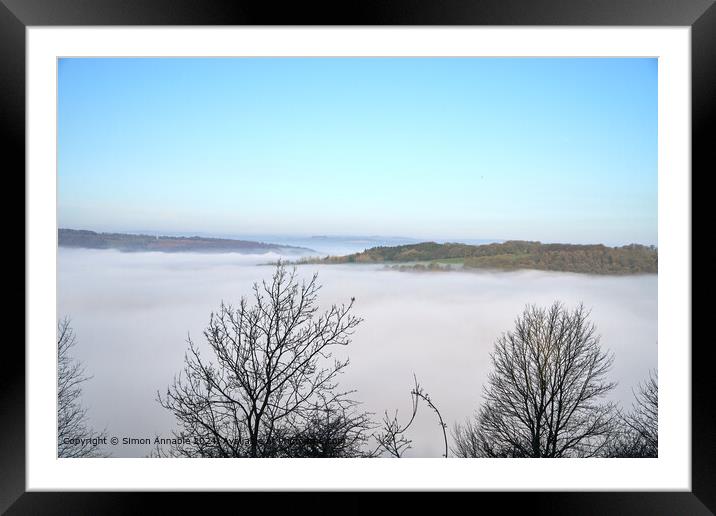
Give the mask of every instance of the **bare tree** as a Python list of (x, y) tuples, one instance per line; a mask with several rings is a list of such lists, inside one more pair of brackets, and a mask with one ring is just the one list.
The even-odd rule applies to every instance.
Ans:
[(453, 450), (457, 456), (484, 457), (590, 457), (603, 455), (607, 444), (614, 431), (616, 415), (615, 405), (601, 399), (616, 386), (605, 379), (613, 363), (613, 355), (602, 351), (593, 324), (588, 321), (589, 313), (581, 304), (571, 312), (556, 301), (549, 309), (529, 305), (516, 321), (514, 330), (502, 335), (497, 341), (491, 357), (494, 369), (489, 375), (482, 405), (471, 424), (457, 426), (453, 431), (455, 443)]
[(353, 410), (358, 402), (351, 402), (344, 407), (321, 402), (316, 404), (308, 412), (308, 416), (300, 427), (289, 428), (282, 438), (275, 440), (276, 449), (268, 454), (272, 456), (316, 458), (321, 457), (366, 457), (371, 456), (365, 449), (373, 425), (368, 414)]
[(658, 454), (658, 376), (656, 371), (652, 371), (646, 381), (640, 385), (637, 392), (635, 392), (635, 401), (633, 405), (632, 410), (626, 417), (626, 423), (638, 436), (643, 445), (643, 451), (645, 456), (652, 456), (656, 457)]
[(92, 377), (85, 375), (85, 370), (82, 364), (71, 356), (71, 350), (76, 343), (76, 337), (70, 325), (70, 320), (66, 318), (58, 322), (57, 344), (58, 354), (58, 388), (57, 392), (58, 400), (57, 426), (58, 430), (58, 457), (67, 458), (92, 457), (99, 457), (104, 456), (101, 447), (106, 437), (105, 432), (96, 432), (88, 425), (87, 409), (81, 404), (82, 384)]
[[(367, 429), (368, 417), (358, 412), (349, 392), (339, 392), (336, 379), (349, 362), (333, 358), (333, 349), (348, 345), (354, 330), (362, 320), (350, 313), (354, 302), (332, 306), (320, 315), (317, 304), (320, 287), (315, 273), (309, 281), (298, 282), (295, 267), (290, 271), (279, 261), (271, 281), (253, 285), (253, 305), (244, 297), (236, 308), (222, 303), (218, 313), (212, 313), (204, 334), (214, 361), (206, 361), (190, 338), (183, 371), (162, 396), (158, 394), (159, 403), (174, 414), (179, 426), (167, 454), (175, 456), (224, 457), (269, 457), (299, 455), (354, 454)], [(305, 436), (306, 442), (295, 444)]]
[(406, 424), (401, 425), (398, 420), (398, 411), (396, 410), (392, 416), (389, 416), (387, 410), (384, 414), (381, 430), (374, 436), (378, 444), (377, 448), (373, 456), (383, 451), (396, 458), (401, 458), (406, 451), (412, 447), (412, 440), (408, 439), (405, 434), (414, 422), (418, 411), (419, 401), (423, 400), (436, 415), (440, 427), (442, 432), (444, 445), (444, 452), (443, 457), (447, 458), (449, 449), (447, 437), (447, 425), (445, 424), (441, 414), (429, 395), (420, 385), (414, 374), (414, 387), (410, 392), (412, 405), (411, 416)]
[(456, 457), (467, 458), (473, 458), (482, 456), (480, 441), (480, 434), (476, 421), (468, 418), (462, 424), (455, 423), (452, 430), (453, 443), (451, 450)]
[(658, 457), (658, 376), (656, 371), (650, 371), (649, 376), (644, 382), (640, 383), (634, 394), (634, 400), (631, 411), (620, 416), (621, 429), (607, 454), (612, 457), (624, 457), (637, 458)]

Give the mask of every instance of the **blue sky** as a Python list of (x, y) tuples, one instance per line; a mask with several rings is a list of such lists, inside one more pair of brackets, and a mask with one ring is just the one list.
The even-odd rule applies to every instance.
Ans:
[(108, 231), (148, 230), (197, 234), (396, 235), (430, 239), (493, 238), (582, 243), (657, 243), (657, 59), (435, 58), (295, 58), (99, 59), (60, 59), (58, 76), (58, 221), (60, 226)]

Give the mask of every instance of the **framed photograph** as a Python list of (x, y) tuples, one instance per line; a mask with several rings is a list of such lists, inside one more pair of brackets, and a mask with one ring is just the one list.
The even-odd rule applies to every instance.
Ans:
[(711, 2), (656, 3), (446, 2), (439, 11), (415, 2), (364, 3), (350, 16), (324, 6), (274, 12), (257, 4), (171, 2), (2, 2), (3, 124), (25, 180), (25, 348), (7, 361), (4, 394), (3, 474), (1, 508), (13, 512), (119, 511), (142, 491), (470, 492), (520, 501), (552, 514), (625, 512), (711, 514), (714, 509), (714, 421), (710, 347), (692, 339), (692, 177), (714, 157), (706, 130), (713, 125), (713, 93), (716, 82), (716, 9)]

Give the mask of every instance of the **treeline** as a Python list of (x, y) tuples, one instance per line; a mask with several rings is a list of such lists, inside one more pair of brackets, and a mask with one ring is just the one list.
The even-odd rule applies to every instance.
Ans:
[[(304, 282), (279, 262), (270, 281), (254, 284), (250, 297), (242, 297), (234, 307), (223, 303), (211, 315), (204, 333), (204, 353), (199, 353), (199, 345), (190, 338), (183, 368), (163, 393), (157, 393), (157, 403), (172, 414), (177, 424), (171, 434), (159, 438), (151, 457), (402, 457), (412, 444), (408, 434), (421, 406), (428, 408), (441, 428), (443, 457), (656, 457), (658, 453), (658, 386), (655, 372), (637, 388), (631, 410), (625, 410), (607, 399), (616, 384), (609, 377), (615, 355), (602, 349), (595, 325), (589, 321), (589, 311), (580, 305), (571, 309), (557, 302), (548, 307), (528, 305), (516, 319), (514, 328), (498, 337), (490, 357), (492, 368), (483, 391), (483, 400), (472, 417), (453, 425), (450, 432), (439, 410), (439, 405), (416, 380), (411, 392), (412, 410), (404, 416), (386, 410), (382, 421), (376, 421), (371, 413), (361, 410), (355, 392), (341, 389), (337, 379), (350, 363), (333, 355), (335, 351), (348, 345), (364, 320), (353, 313), (355, 299), (319, 311), (317, 274)], [(92, 431), (80, 402), (78, 385), (86, 379), (80, 365), (66, 355), (75, 338), (65, 321), (58, 332), (59, 366), (58, 456), (76, 457), (101, 455), (102, 449), (85, 445), (88, 436), (102, 438), (105, 434)]]
[(65, 247), (92, 249), (114, 249), (124, 252), (140, 252), (144, 251), (167, 252), (221, 252), (260, 253), (288, 251), (295, 252), (314, 252), (306, 248), (260, 242), (220, 238), (210, 238), (195, 236), (188, 237), (158, 236), (144, 234), (102, 233), (86, 230), (78, 230), (63, 228), (58, 229), (58, 246)]
[[(473, 245), (454, 243), (439, 244), (434, 242), (388, 247), (375, 247), (362, 252), (344, 256), (331, 256), (321, 259), (305, 260), (301, 263), (394, 263), (433, 262), (443, 260), (469, 268), (500, 269), (505, 270), (530, 269), (598, 274), (623, 274), (658, 273), (658, 252), (656, 247), (633, 244), (617, 247), (610, 247), (600, 244), (591, 245), (547, 244), (531, 241), (508, 241), (503, 243), (496, 243), (481, 245)], [(415, 263), (419, 267), (425, 264)]]

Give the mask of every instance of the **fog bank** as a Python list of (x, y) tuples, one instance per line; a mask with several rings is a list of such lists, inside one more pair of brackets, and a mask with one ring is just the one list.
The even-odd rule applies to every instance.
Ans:
[[(321, 306), (345, 302), (355, 296), (355, 313), (366, 320), (356, 329), (352, 344), (343, 350), (352, 361), (340, 379), (341, 388), (357, 389), (355, 396), (379, 421), (386, 410), (409, 418), (411, 379), (414, 372), (450, 425), (471, 415), (480, 404), (482, 388), (490, 368), (489, 356), (498, 335), (513, 328), (514, 320), (528, 303), (547, 305), (558, 299), (570, 307), (582, 301), (590, 310), (603, 346), (616, 355), (611, 378), (619, 383), (612, 396), (629, 407), (633, 389), (657, 364), (657, 279), (656, 275), (611, 277), (531, 271), (511, 272), (455, 272), (429, 273), (389, 271), (378, 265), (302, 265), (298, 270), (300, 277), (319, 272)], [(90, 250), (60, 249), (58, 256), (58, 317), (70, 316), (77, 338), (75, 353), (93, 377), (84, 387), (84, 401), (95, 428), (106, 428), (109, 436), (150, 437), (170, 434), (174, 418), (155, 401), (158, 390), (163, 392), (182, 367), (187, 336), (200, 343), (211, 311), (217, 309), (222, 301), (237, 304), (242, 295), (249, 295), (252, 282), (270, 278), (273, 267), (263, 264), (276, 259), (278, 255), (128, 253)], [(415, 443), (406, 456), (438, 456), (442, 453), (441, 432), (433, 414), (423, 405), (409, 436)], [(112, 456), (144, 456), (152, 446), (110, 446)]]

